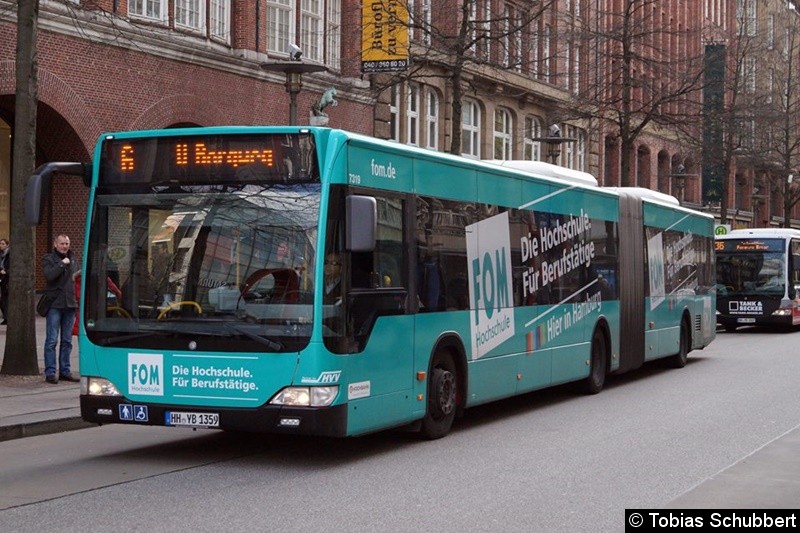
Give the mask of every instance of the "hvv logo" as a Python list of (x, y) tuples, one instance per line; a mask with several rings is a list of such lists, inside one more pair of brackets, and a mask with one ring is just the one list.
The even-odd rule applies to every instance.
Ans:
[(320, 374), (317, 378), (311, 377), (301, 377), (301, 383), (314, 384), (336, 383), (340, 380), (341, 371), (325, 371)]
[(509, 225), (507, 211), (493, 217), (466, 227), (470, 307), (472, 347), (472, 359), (478, 359), (514, 335), (513, 301), (511, 253)]
[(128, 353), (128, 390), (130, 394), (163, 396), (164, 389), (163, 354), (144, 354)]

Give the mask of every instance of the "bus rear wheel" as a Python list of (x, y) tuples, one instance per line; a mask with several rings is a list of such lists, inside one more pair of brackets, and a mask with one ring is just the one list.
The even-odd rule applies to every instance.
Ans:
[(606, 377), (606, 372), (608, 357), (608, 346), (605, 335), (599, 328), (594, 331), (591, 344), (590, 367), (590, 374), (586, 380), (585, 387), (587, 394), (597, 394), (603, 389)]
[(688, 324), (686, 319), (681, 321), (678, 352), (667, 359), (668, 364), (673, 368), (682, 368), (686, 366), (691, 343)]
[(433, 358), (429, 374), (427, 393), (427, 411), (422, 423), (420, 432), (423, 437), (431, 440), (443, 437), (449, 433), (456, 414), (457, 408), (458, 375), (452, 355), (448, 352), (442, 351), (436, 353)]

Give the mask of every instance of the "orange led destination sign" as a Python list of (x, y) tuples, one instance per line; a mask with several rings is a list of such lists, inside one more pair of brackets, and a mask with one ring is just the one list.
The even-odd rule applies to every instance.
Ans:
[[(229, 165), (234, 167), (244, 164), (260, 162), (268, 166), (273, 166), (273, 149), (227, 150), (217, 150), (209, 149), (203, 141), (195, 143), (179, 143), (175, 145), (174, 158), (174, 163), (179, 166), (194, 165)], [(120, 147), (120, 171), (135, 171), (135, 148), (128, 143)]]
[(104, 141), (102, 153), (100, 183), (108, 185), (116, 183), (124, 184), (151, 183), (173, 180), (202, 183), (219, 182), (289, 181), (314, 179), (318, 177), (315, 143), (309, 134), (254, 134), (226, 134), (149, 137), (134, 139), (118, 139), (111, 137)]
[(782, 252), (784, 249), (784, 242), (779, 239), (723, 239), (715, 242), (715, 250), (722, 252)]
[(744, 241), (736, 243), (736, 251), (764, 251), (770, 249), (765, 243), (758, 241)]

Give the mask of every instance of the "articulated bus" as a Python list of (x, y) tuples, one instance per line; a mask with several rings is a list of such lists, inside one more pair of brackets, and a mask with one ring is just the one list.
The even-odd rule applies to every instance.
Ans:
[(735, 332), (739, 326), (757, 325), (789, 328), (800, 325), (800, 231), (792, 229), (774, 228), (734, 230), (725, 235), (717, 237), (715, 244), (717, 280), (717, 308), (718, 322), (729, 332)]
[[(713, 218), (678, 206), (673, 198), (641, 189), (603, 190), (590, 175), (541, 163), (513, 165), (476, 161), (326, 128), (286, 127), (213, 127), (106, 134), (97, 143), (92, 164), (49, 163), (32, 176), (25, 196), (28, 224), (39, 223), (43, 193), (53, 172), (82, 173), (90, 189), (83, 267), (79, 338), (82, 418), (100, 424), (183, 426), (326, 436), (354, 436), (389, 428), (411, 429), (428, 439), (447, 435), (456, 415), (473, 406), (566, 382), (581, 382), (589, 393), (600, 392), (608, 374), (623, 373), (659, 357), (683, 367), (689, 351), (707, 346), (715, 336)], [(122, 295), (108, 293), (107, 279), (114, 280)]]

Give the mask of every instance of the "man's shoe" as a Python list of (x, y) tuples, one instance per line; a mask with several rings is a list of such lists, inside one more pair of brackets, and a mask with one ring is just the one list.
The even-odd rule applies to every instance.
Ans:
[(60, 380), (71, 382), (79, 382), (80, 380), (81, 379), (74, 376), (70, 373), (71, 374), (65, 374), (60, 376)]
[(53, 375), (50, 375), (46, 376), (45, 380), (47, 383), (56, 384), (58, 383), (58, 379)]
[(2, 321), (1, 323), (0, 321), (0, 325), (7, 325), (7, 321), (5, 319), (3, 320)]

